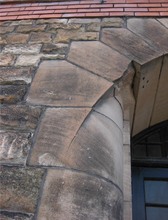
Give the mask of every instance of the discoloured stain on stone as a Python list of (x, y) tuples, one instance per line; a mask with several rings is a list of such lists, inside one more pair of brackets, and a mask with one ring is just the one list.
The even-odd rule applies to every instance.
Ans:
[(118, 220), (122, 220), (122, 196), (120, 191), (112, 184), (100, 179), (85, 174), (68, 171), (60, 170), (49, 170), (44, 187), (44, 192), (42, 198), (40, 209), (37, 218), (39, 220), (57, 219), (66, 220), (94, 220), (98, 219), (105, 220), (109, 219)]
[(111, 81), (117, 79), (122, 76), (124, 72), (127, 68), (130, 61), (124, 56), (114, 50), (103, 44), (99, 42), (95, 41), (91, 42), (72, 42), (70, 50), (68, 57), (68, 61), (69, 60), (80, 66), (85, 68)]
[(65, 149), (67, 149), (77, 132), (79, 128), (85, 119), (90, 110), (89, 108), (77, 109), (70, 108), (62, 109), (64, 108), (57, 109), (51, 108), (53, 109), (47, 109), (43, 120), (42, 120), (39, 132), (37, 136), (36, 142), (34, 148), (33, 148), (31, 157), (30, 162), (31, 164), (52, 165), (61, 165), (62, 163), (60, 159), (60, 156), (64, 150)]
[(1, 181), (0, 188), (0, 203), (1, 209), (6, 210), (11, 210), (15, 212), (23, 212), (34, 213), (37, 200), (41, 181), (42, 181), (42, 177), (44, 173), (44, 170), (40, 169), (28, 168), (6, 167), (2, 166), (0, 172), (0, 178), (1, 176), (0, 183)]
[(31, 130), (36, 128), (41, 112), (41, 108), (39, 107), (35, 107), (20, 105), (13, 105), (9, 106), (1, 106), (0, 110), (1, 124), (1, 129), (11, 129), (22, 130), (22, 131), (31, 129)]
[(35, 77), (30, 89), (27, 100), (28, 102), (33, 103), (54, 106), (93, 106), (99, 97), (106, 92), (106, 90), (110, 88), (112, 84), (105, 80), (69, 63), (65, 61), (44, 61), (40, 66)]
[(7, 132), (0, 132), (0, 163), (19, 164), (23, 164), (27, 161), (26, 160), (30, 147), (30, 143), (31, 133), (25, 133)]

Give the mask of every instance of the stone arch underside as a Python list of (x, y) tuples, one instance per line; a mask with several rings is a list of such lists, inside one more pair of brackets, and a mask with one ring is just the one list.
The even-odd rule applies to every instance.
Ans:
[[(34, 139), (34, 145), (28, 159), (28, 165), (33, 166), (47, 167), (47, 173), (40, 205), (38, 208), (37, 219), (54, 219), (54, 216), (62, 220), (67, 219), (112, 219), (117, 220), (122, 219), (123, 211), (123, 120), (131, 121), (134, 130), (134, 122), (139, 123), (135, 117), (138, 110), (138, 97), (142, 81), (147, 69), (151, 78), (153, 74), (152, 68), (157, 69), (157, 79), (162, 73), (167, 76), (168, 30), (167, 23), (162, 23), (154, 19), (136, 19), (134, 18), (127, 21), (127, 27), (119, 28), (102, 28), (99, 41), (76, 41), (72, 41), (69, 52), (66, 59), (62, 61), (43, 61), (40, 65), (36, 73), (30, 88), (27, 98), (27, 103), (36, 106), (42, 105), (46, 108), (41, 117), (41, 122)], [(156, 93), (154, 100), (157, 100)], [(155, 83), (158, 85), (158, 79)], [(134, 92), (132, 87), (134, 84)], [(153, 101), (153, 105), (157, 102)]]

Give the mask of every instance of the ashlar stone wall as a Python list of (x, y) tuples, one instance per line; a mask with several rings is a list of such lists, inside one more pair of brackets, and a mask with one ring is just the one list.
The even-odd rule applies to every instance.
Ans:
[[(133, 64), (133, 60), (142, 65), (152, 59), (161, 55), (163, 51), (161, 45), (167, 43), (167, 19), (154, 19), (142, 20), (144, 19), (104, 18), (102, 19), (57, 19), (8, 21), (0, 23), (0, 87), (1, 116), (0, 145), (1, 177), (0, 193), (1, 219), (6, 220), (18, 219), (25, 220), (35, 219), (42, 220), (50, 220), (57, 219), (61, 220), (90, 219), (112, 220), (131, 219), (130, 140), (130, 126), (134, 109), (134, 98), (132, 93), (131, 84), (136, 70)], [(156, 42), (156, 37), (152, 33), (156, 27), (162, 34), (162, 42), (152, 46), (152, 41)], [(147, 31), (147, 35), (143, 33), (144, 24)]]

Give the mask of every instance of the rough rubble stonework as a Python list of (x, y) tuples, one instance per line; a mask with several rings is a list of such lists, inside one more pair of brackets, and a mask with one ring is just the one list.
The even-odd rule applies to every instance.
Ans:
[[(123, 213), (123, 199), (124, 201), (124, 220), (131, 220), (130, 214), (131, 206), (130, 186), (127, 182), (130, 177), (128, 131), (123, 130), (123, 118), (129, 122), (129, 112), (125, 112), (128, 108), (128, 104), (134, 107), (134, 101), (131, 92), (130, 85), (136, 70), (133, 61), (140, 67), (151, 60), (168, 53), (167, 35), (168, 36), (167, 18), (151, 19), (142, 19), (116, 17), (112, 18), (78, 18), (23, 20), (4, 21), (0, 23), (0, 67), (0, 97), (1, 107), (0, 114), (1, 118), (0, 137), (0, 159), (2, 174), (0, 203), (2, 211), (0, 215), (0, 219), (5, 220), (58, 220), (90, 219), (111, 220), (121, 220)], [(123, 161), (123, 143), (127, 146), (124, 151), (127, 156)], [(124, 93), (120, 84), (124, 84)], [(159, 37), (154, 29), (159, 30)], [(125, 181), (123, 186), (123, 171)], [(145, 32), (143, 28), (145, 23)]]

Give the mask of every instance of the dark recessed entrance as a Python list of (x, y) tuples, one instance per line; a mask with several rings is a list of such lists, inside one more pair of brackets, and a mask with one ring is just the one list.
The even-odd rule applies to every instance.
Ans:
[(133, 204), (133, 220), (168, 220), (168, 120), (167, 122), (162, 123), (144, 131), (134, 137), (132, 143), (132, 182)]

